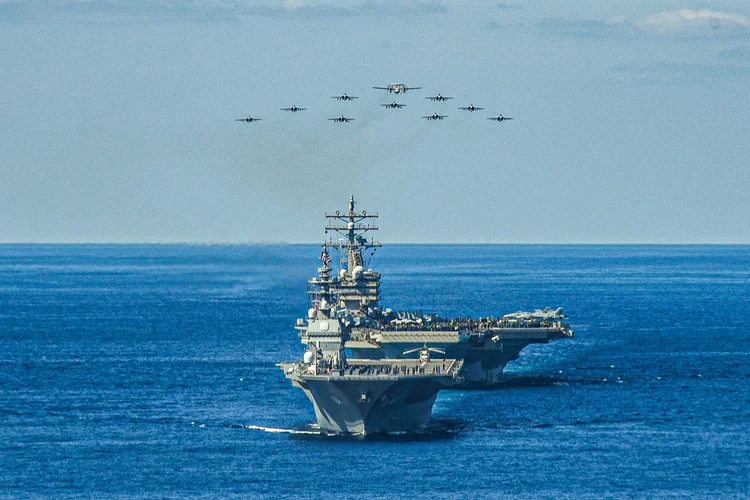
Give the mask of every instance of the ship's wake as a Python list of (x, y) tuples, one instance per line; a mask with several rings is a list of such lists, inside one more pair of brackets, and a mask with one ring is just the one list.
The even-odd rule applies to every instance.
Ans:
[(384, 441), (427, 441), (451, 439), (456, 437), (465, 427), (465, 423), (451, 419), (433, 419), (433, 421), (424, 428), (419, 430), (406, 432), (400, 431), (373, 434), (337, 433), (330, 433), (320, 430), (317, 424), (309, 424), (308, 429), (291, 429), (271, 427), (256, 425), (231, 425), (234, 427), (275, 434), (288, 434), (294, 438), (315, 440), (322, 439), (327, 440)]
[(252, 430), (256, 430), (270, 433), (285, 434), (308, 435), (321, 435), (321, 431), (309, 430), (288, 429), (280, 428), (269, 427), (254, 425), (241, 425), (236, 427), (238, 427)]

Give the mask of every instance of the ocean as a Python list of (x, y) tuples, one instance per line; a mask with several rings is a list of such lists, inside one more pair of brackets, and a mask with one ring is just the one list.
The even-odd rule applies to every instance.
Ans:
[(371, 266), (382, 273), (383, 306), (452, 315), (492, 316), (544, 307), (565, 307), (575, 338), (529, 346), (506, 369), (506, 382), (490, 390), (446, 390), (437, 395), (431, 426), (419, 433), (361, 437), (321, 435), (315, 431), (313, 407), (300, 389), (294, 388), (274, 363), (301, 358), (304, 350), (292, 326), (307, 311), (306, 280), (316, 274), (321, 249), (314, 245), (212, 246), (188, 245), (0, 245), (0, 497), (41, 497), (132, 498), (156, 497), (325, 498), (455, 498), (750, 497), (750, 246), (552, 245), (388, 245), (376, 253)]

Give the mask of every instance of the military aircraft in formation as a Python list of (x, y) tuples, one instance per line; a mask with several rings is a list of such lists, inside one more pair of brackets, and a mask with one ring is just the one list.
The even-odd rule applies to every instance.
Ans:
[[(421, 89), (423, 87), (409, 87), (402, 83), (392, 83), (385, 86), (375, 86), (374, 89), (386, 90), (387, 92), (396, 94), (405, 93), (409, 90)], [(433, 102), (438, 101), (444, 102), (454, 98), (449, 96), (444, 96), (439, 93), (437, 95), (425, 97)], [(405, 104), (401, 104), (394, 101), (387, 104), (380, 104), (380, 106), (390, 109), (399, 109), (407, 106)], [(350, 101), (359, 98), (356, 96), (349, 96), (346, 92), (344, 94), (330, 97), (342, 101)], [(421, 117), (430, 120), (443, 120), (448, 115), (441, 115), (437, 113)], [(468, 106), (463, 106), (457, 108), (471, 112), (482, 110), (485, 108), (475, 106), (471, 104)], [(294, 113), (305, 110), (308, 108), (293, 106), (279, 109)], [(514, 119), (511, 117), (506, 117), (501, 114), (496, 117), (490, 117), (486, 119), (500, 122)], [(347, 122), (355, 120), (342, 115), (335, 118), (328, 119), (335, 122)], [(262, 119), (249, 116), (235, 120), (250, 123), (255, 121), (259, 121)]]
[(432, 101), (446, 101), (450, 99), (454, 99), (451, 97), (443, 96), (439, 93), (435, 96), (429, 96), (424, 99), (428, 99)]
[(421, 89), (421, 87), (408, 87), (401, 83), (392, 83), (384, 87), (376, 86), (372, 89), (378, 89), (385, 90), (390, 93), (394, 93), (397, 94), (401, 93), (405, 93), (409, 90)]
[(355, 120), (352, 118), (348, 118), (343, 115), (340, 116), (335, 118), (329, 118), (329, 120), (336, 122), (349, 122)]

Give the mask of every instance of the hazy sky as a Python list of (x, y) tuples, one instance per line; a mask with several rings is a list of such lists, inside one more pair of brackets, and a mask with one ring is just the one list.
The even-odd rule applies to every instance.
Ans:
[[(0, 242), (321, 242), (326, 212), (345, 209), (350, 192), (360, 201), (358, 208), (381, 213), (379, 239), (384, 242), (613, 243), (750, 243), (750, 3), (746, 0), (687, 2), (680, 0), (477, 2), (439, 1), (306, 1), (200, 0), (0, 1)], [(423, 88), (397, 97), (371, 88), (392, 81)], [(455, 97), (446, 103), (433, 103), (424, 97), (438, 93)], [(408, 107), (392, 111), (377, 106), (395, 99)], [(426, 121), (419, 117), (436, 111), (449, 116), (443, 121)], [(357, 119), (348, 125), (325, 120), (342, 114)], [(342, 103), (329, 98), (345, 92), (360, 99)], [(296, 115), (278, 109), (295, 104), (309, 109)], [(485, 119), (501, 113), (515, 120), (499, 124)], [(456, 109), (471, 103), (487, 109), (473, 113)], [(251, 124), (234, 121), (249, 114), (264, 120)]]

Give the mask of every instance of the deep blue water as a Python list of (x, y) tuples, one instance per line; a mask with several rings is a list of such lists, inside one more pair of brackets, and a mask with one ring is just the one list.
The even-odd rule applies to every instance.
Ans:
[[(508, 384), (495, 390), (441, 392), (435, 405), (433, 425), (422, 434), (360, 438), (311, 436), (312, 407), (300, 389), (293, 388), (273, 363), (301, 357), (303, 351), (292, 325), (306, 311), (305, 282), (317, 269), (320, 248), (313, 245), (270, 246), (100, 245), (0, 245), (0, 496), (177, 497), (493, 497), (750, 496), (750, 246), (484, 246), (390, 245), (377, 252), (372, 266), (383, 273), (384, 305), (450, 315), (494, 315), (546, 306), (564, 306), (576, 333), (574, 339), (529, 347), (507, 368)], [(302, 432), (269, 432), (271, 428)]]

